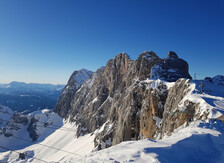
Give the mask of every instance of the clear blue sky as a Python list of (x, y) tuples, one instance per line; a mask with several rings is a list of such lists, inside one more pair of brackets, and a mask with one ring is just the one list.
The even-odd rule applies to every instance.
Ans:
[(224, 75), (224, 4), (223, 0), (0, 0), (0, 83), (4, 83), (12, 81), (36, 82), (41, 83), (66, 83), (71, 73), (75, 70), (85, 68), (95, 71), (98, 68), (105, 65), (109, 58), (113, 58), (118, 52), (127, 52), (135, 60), (141, 52), (148, 50), (153, 50), (159, 57), (166, 57), (168, 52), (172, 50), (189, 63), (190, 67), (190, 72), (192, 76), (195, 72), (201, 75), (197, 77), (212, 76), (218, 74)]

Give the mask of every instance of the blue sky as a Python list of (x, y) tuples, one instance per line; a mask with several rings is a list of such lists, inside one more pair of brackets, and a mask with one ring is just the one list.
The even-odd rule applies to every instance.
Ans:
[(36, 82), (41, 83), (66, 83), (69, 77), (74, 70), (85, 68), (95, 71), (98, 68), (105, 65), (108, 60), (121, 52), (127, 52), (135, 60), (141, 52), (148, 50), (152, 50), (158, 54), (161, 58), (166, 57), (168, 52), (172, 50), (189, 63), (191, 75), (198, 72), (198, 78), (202, 78), (205, 76), (213, 76), (219, 74), (224, 75), (224, 2), (220, 0), (109, 0), (20, 0), (0, 0), (0, 83), (4, 83), (12, 81)]

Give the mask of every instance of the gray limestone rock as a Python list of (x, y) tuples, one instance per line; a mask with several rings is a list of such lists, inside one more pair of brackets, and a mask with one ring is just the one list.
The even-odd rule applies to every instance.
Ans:
[(183, 99), (186, 94), (191, 90), (189, 88), (190, 84), (190, 80), (183, 79), (179, 79), (171, 89), (169, 90), (164, 108), (163, 117), (163, 119), (161, 131), (161, 137), (165, 135), (166, 134), (171, 134), (174, 130), (175, 129), (181, 126), (189, 120), (189, 117), (194, 118), (195, 106), (192, 102), (188, 101), (185, 101), (181, 109), (179, 103), (183, 100)]
[(13, 136), (12, 132), (13, 130), (17, 130), (21, 129), (21, 126), (24, 126), (28, 124), (28, 118), (22, 114), (19, 113), (15, 113), (12, 117), (6, 124), (2, 129), (2, 133), (7, 137)]
[(71, 102), (74, 97), (76, 92), (86, 80), (88, 80), (90, 76), (91, 76), (93, 72), (88, 70), (82, 69), (78, 71), (74, 71), (70, 78), (69, 79), (67, 84), (63, 90), (55, 107), (54, 110), (56, 112), (62, 117), (66, 117), (67, 113), (71, 108)]
[(152, 73), (151, 78), (156, 79), (160, 79), (171, 82), (175, 81), (181, 78), (183, 78), (192, 79), (188, 71), (189, 71), (189, 67), (187, 62), (182, 59), (178, 58), (177, 54), (173, 52), (169, 52), (168, 57), (164, 59), (160, 59), (157, 63), (152, 69)]
[(27, 129), (27, 130), (29, 134), (30, 138), (32, 138), (33, 141), (36, 141), (37, 140), (39, 136), (36, 131), (36, 122), (38, 122), (38, 120), (33, 117), (32, 117), (30, 121), (30, 123)]
[[(170, 104), (172, 108), (177, 105), (179, 100), (183, 97), (187, 86), (178, 82), (176, 84), (177, 86), (170, 91), (163, 82), (158, 80), (156, 88), (153, 80), (149, 81), (145, 79), (152, 77), (157, 73), (161, 79), (168, 81), (175, 81), (181, 78), (191, 78), (188, 72), (188, 66), (187, 62), (179, 58), (174, 52), (170, 52), (167, 59), (160, 59), (153, 51), (148, 51), (141, 54), (137, 60), (133, 60), (125, 53), (120, 53), (112, 59), (107, 62), (106, 66), (95, 73), (74, 92), (73, 91), (69, 97), (62, 94), (57, 106), (54, 111), (59, 113), (62, 117), (67, 118), (76, 123), (78, 127), (77, 135), (79, 136), (97, 131), (96, 137), (94, 143), (99, 150), (119, 143), (123, 141), (132, 140), (138, 140), (144, 138), (149, 138), (154, 139), (165, 132), (164, 126), (170, 125), (165, 121), (161, 123), (162, 119), (168, 116), (164, 113)], [(176, 102), (171, 96), (178, 96), (174, 93), (180, 93)], [(190, 103), (185, 106), (190, 106), (193, 111), (193, 107)], [(177, 125), (173, 127), (169, 127), (171, 132)], [(69, 89), (67, 94), (70, 94)], [(158, 69), (155, 71), (154, 67)]]

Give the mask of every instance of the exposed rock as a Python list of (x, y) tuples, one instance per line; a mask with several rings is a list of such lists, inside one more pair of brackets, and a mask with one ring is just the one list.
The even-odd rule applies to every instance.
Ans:
[(13, 130), (17, 130), (21, 129), (21, 126), (23, 126), (27, 125), (28, 121), (28, 118), (22, 114), (18, 113), (15, 113), (12, 117), (2, 129), (2, 133), (7, 137), (13, 136), (12, 130), (13, 132)]
[(18, 113), (15, 113), (12, 117), (12, 121), (13, 119), (14, 123), (25, 125), (29, 122), (28, 121), (27, 117), (22, 114)]
[(175, 84), (169, 91), (164, 108), (163, 118), (162, 127), (162, 131), (161, 129), (162, 137), (164, 134), (168, 134), (168, 135), (174, 131), (174, 129), (175, 129), (181, 126), (186, 122), (188, 122), (194, 117), (195, 107), (196, 105), (188, 100), (184, 102), (182, 106), (180, 106), (180, 103), (183, 99), (186, 94), (189, 93), (190, 89), (189, 90), (190, 82), (189, 80), (179, 79)]
[(82, 69), (78, 71), (74, 71), (69, 80), (67, 84), (63, 90), (55, 107), (54, 110), (56, 112), (62, 117), (66, 117), (66, 116), (68, 112), (71, 108), (71, 102), (74, 97), (74, 96), (76, 92), (86, 80), (88, 80), (90, 76), (91, 76), (93, 72), (88, 70)]
[(37, 140), (39, 136), (36, 131), (36, 122), (38, 122), (38, 120), (33, 117), (32, 117), (29, 125), (27, 129), (27, 130), (29, 133), (30, 139), (31, 137), (33, 141), (36, 141)]
[(167, 97), (168, 91), (166, 85), (164, 85), (161, 81), (156, 89), (152, 89), (152, 88), (147, 90), (148, 93), (144, 93), (144, 97), (145, 96), (142, 104), (140, 118), (140, 130), (141, 138), (148, 138), (152, 139), (159, 134), (160, 126), (159, 122), (156, 121), (161, 120), (162, 120), (163, 116), (164, 107)]
[[(105, 68), (99, 70), (90, 77), (90, 79), (83, 83), (79, 90), (72, 94), (71, 103), (71, 107), (66, 107), (65, 112), (63, 107), (58, 107), (55, 111), (74, 122), (78, 125), (78, 136), (97, 131), (98, 129), (95, 140), (95, 145), (100, 150), (127, 140), (138, 140), (142, 138), (149, 138), (153, 139), (161, 134), (161, 121), (164, 115), (164, 106), (169, 104), (168, 103), (167, 99), (171, 100), (172, 106), (173, 107), (179, 104), (169, 97), (167, 98), (168, 94), (173, 94), (177, 91), (180, 91), (180, 100), (185, 92), (185, 88), (183, 84), (176, 86), (177, 88), (170, 93), (166, 85), (160, 80), (145, 80), (149, 77), (152, 77), (155, 73), (154, 67), (157, 66), (159, 71), (155, 72), (161, 75), (163, 80), (171, 81), (175, 81), (181, 78), (191, 78), (188, 72), (188, 64), (177, 56), (174, 52), (170, 52), (168, 58), (164, 59), (160, 59), (155, 53), (151, 51), (140, 54), (137, 60), (133, 60), (125, 53), (118, 54), (115, 58), (108, 61)], [(66, 97), (61, 96), (61, 106), (65, 105), (63, 101)], [(186, 106), (191, 106), (191, 104), (186, 104)], [(168, 73), (163, 75), (160, 73)], [(176, 71), (170, 71), (174, 69)]]
[(143, 53), (138, 57), (137, 62), (136, 68), (138, 73), (138, 75), (141, 81), (142, 80), (143, 80), (147, 78), (148, 77), (150, 77), (152, 72), (151, 71), (152, 67), (158, 62), (159, 58), (154, 52), (150, 51), (147, 51)]
[(223, 123), (224, 121), (224, 115), (221, 115), (221, 116), (216, 119), (218, 119), (222, 121)]
[(168, 57), (169, 59), (174, 58), (178, 58), (177, 54), (175, 52), (171, 51), (168, 53)]
[(156, 79), (160, 79), (171, 82), (175, 81), (181, 78), (183, 78), (192, 79), (188, 72), (189, 71), (189, 67), (187, 62), (182, 59), (178, 58), (177, 54), (173, 52), (169, 52), (168, 57), (164, 59), (160, 59), (157, 63), (152, 69), (152, 73), (151, 78)]

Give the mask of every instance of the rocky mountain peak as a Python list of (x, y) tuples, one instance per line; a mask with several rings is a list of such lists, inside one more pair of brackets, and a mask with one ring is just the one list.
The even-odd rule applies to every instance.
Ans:
[(73, 87), (76, 86), (78, 87), (88, 79), (89, 79), (89, 78), (92, 74), (94, 72), (85, 69), (81, 69), (81, 70), (74, 71), (70, 77), (67, 84), (68, 85)]
[(93, 73), (94, 72), (85, 69), (81, 69), (81, 70), (74, 71), (70, 77), (67, 84), (63, 90), (55, 107), (54, 110), (56, 112), (63, 117), (65, 117), (67, 113), (71, 108), (71, 100), (73, 99), (76, 92), (81, 86), (84, 82), (88, 80)]
[(178, 56), (175, 52), (171, 51), (168, 53), (168, 57), (166, 57), (170, 59), (173, 58), (178, 58)]
[[(138, 60), (133, 60), (125, 53), (121, 53), (115, 56), (115, 58), (109, 60), (104, 68), (94, 73), (90, 79), (83, 84), (78, 91), (69, 94), (70, 90), (63, 96), (63, 92), (55, 111), (64, 118), (68, 118), (79, 126), (77, 134), (78, 136), (93, 132), (99, 129), (103, 132), (98, 133), (95, 140), (95, 144), (99, 149), (120, 143), (125, 140), (138, 139), (144, 137), (153, 138), (155, 134), (157, 134), (159, 130), (156, 126), (154, 119), (161, 119), (163, 116), (163, 112), (168, 92), (166, 85), (160, 80), (153, 84), (153, 80), (149, 82), (143, 82), (148, 78), (156, 77), (153, 75), (157, 74), (156, 79), (160, 79), (170, 81), (175, 81), (181, 78), (191, 78), (188, 72), (188, 66), (187, 62), (179, 58), (175, 55), (171, 53), (170, 56), (176, 59), (161, 59), (153, 51), (146, 51), (139, 55)], [(155, 90), (153, 85), (159, 85)], [(108, 144), (104, 145), (106, 141)]]
[(153, 51), (146, 51), (139, 55), (139, 56), (137, 60), (136, 67), (138, 75), (138, 77), (143, 79), (144, 78), (150, 77), (151, 73), (151, 68), (158, 62), (159, 58)]
[(122, 53), (117, 54), (114, 59), (117, 60), (126, 59), (130, 59), (130, 57), (126, 52), (122, 52)]
[(130, 59), (129, 55), (124, 52), (122, 53), (120, 53), (113, 58), (114, 59), (109, 60), (106, 67), (110, 69), (110, 68), (115, 70), (119, 70), (120, 73), (125, 73), (128, 65), (128, 63)]
[(144, 52), (141, 54), (140, 54), (139, 58), (143, 58), (149, 60), (159, 59), (160, 58), (156, 55), (157, 54), (152, 51), (146, 51)]
[(184, 60), (178, 57), (176, 53), (171, 51), (170, 51), (167, 58), (158, 60), (158, 61), (154, 67), (152, 69), (152, 73), (151, 78), (156, 79), (160, 79), (171, 82), (173, 81), (177, 81), (178, 79), (183, 78), (192, 79), (192, 78), (189, 73), (189, 68), (188, 63)]

